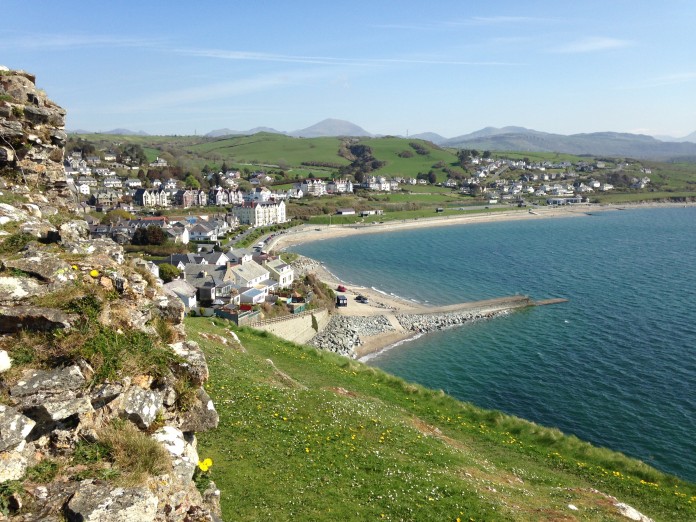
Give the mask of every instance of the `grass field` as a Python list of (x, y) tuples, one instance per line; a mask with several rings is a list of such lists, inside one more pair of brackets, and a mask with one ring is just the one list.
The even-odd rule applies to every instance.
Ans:
[[(656, 520), (696, 520), (696, 487), (612, 451), (593, 447), (575, 438), (498, 412), (482, 410), (443, 394), (407, 382), (346, 358), (289, 343), (262, 332), (233, 326), (221, 319), (187, 318), (186, 327), (190, 338), (198, 342), (206, 353), (212, 379), (205, 385), (221, 417), (217, 430), (199, 434), (199, 457), (213, 459), (212, 477), (220, 489), (224, 520), (333, 520), (495, 521), (500, 520), (623, 520), (605, 494), (613, 495)], [(237, 332), (244, 348), (232, 341), (230, 328)]]

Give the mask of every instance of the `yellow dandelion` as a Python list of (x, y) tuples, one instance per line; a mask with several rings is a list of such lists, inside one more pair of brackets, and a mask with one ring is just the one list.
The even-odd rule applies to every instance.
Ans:
[(98, 270), (94, 269), (90, 271), (90, 276), (94, 278), (99, 277), (100, 274)]

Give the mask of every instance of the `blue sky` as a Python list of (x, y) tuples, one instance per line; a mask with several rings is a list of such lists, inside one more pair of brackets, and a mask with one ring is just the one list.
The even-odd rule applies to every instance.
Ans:
[(310, 1), (88, 2), (39, 2), (28, 6), (25, 0), (4, 0), (0, 45), (0, 64), (35, 73), (38, 85), (68, 111), (68, 128), (98, 131), (121, 127), (156, 134), (203, 134), (217, 128), (244, 130), (263, 125), (285, 131), (304, 128), (326, 118), (346, 119), (373, 133), (400, 134), (433, 131), (450, 138), (489, 126), (517, 125), (558, 134), (607, 131), (683, 136), (696, 130), (696, 6), (692, 0), (529, 1), (513, 0), (416, 2), (379, 0), (343, 2)]

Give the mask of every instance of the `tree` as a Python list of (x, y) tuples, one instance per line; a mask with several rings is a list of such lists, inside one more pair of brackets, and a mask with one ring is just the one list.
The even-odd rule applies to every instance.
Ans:
[(159, 274), (161, 279), (166, 283), (170, 282), (174, 279), (179, 278), (181, 271), (176, 267), (168, 263), (163, 263), (159, 265)]
[(166, 241), (166, 237), (160, 226), (155, 225), (150, 225), (146, 228), (142, 227), (135, 229), (131, 242), (134, 245), (163, 245)]
[(482, 157), (485, 159), (487, 159), (491, 157), (491, 152), (489, 150), (485, 150), (483, 153)]
[(147, 244), (154, 245), (163, 245), (166, 241), (166, 237), (161, 227), (155, 225), (151, 225), (147, 227), (146, 232)]
[(132, 214), (122, 209), (116, 209), (111, 211), (110, 211), (103, 216), (101, 220), (101, 224), (113, 224), (122, 219), (130, 220), (135, 218)]
[(428, 174), (428, 182), (431, 184), (435, 184), (437, 180), (437, 178), (435, 172), (431, 170)]
[(187, 188), (200, 189), (201, 185), (199, 181), (193, 174), (190, 174), (185, 178), (184, 183)]

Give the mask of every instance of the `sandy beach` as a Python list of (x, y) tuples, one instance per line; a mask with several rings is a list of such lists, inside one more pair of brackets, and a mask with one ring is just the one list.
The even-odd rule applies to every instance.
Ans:
[[(686, 204), (653, 203), (640, 205), (589, 205), (547, 208), (519, 209), (477, 214), (439, 216), (430, 218), (361, 225), (305, 225), (271, 239), (267, 247), (271, 251), (280, 252), (291, 246), (308, 242), (364, 234), (386, 233), (400, 230), (506, 221), (547, 219), (552, 218), (580, 218), (598, 212), (640, 208), (667, 207), (680, 208)], [(468, 303), (438, 307), (414, 302), (367, 287), (347, 284), (317, 261), (302, 257), (296, 265), (296, 278), (308, 272), (314, 272), (319, 279), (334, 289), (341, 285), (345, 286), (349, 304), (346, 308), (336, 308), (335, 313), (351, 317), (384, 316), (392, 326), (392, 330), (369, 336), (360, 336), (361, 343), (354, 350), (356, 356), (360, 358), (417, 336), (419, 332), (404, 328), (396, 318), (400, 314), (432, 316), (466, 310)], [(365, 304), (354, 300), (359, 295), (367, 297), (369, 302)], [(500, 308), (495, 303), (491, 303), (491, 314)], [(485, 307), (476, 309), (486, 311)]]

